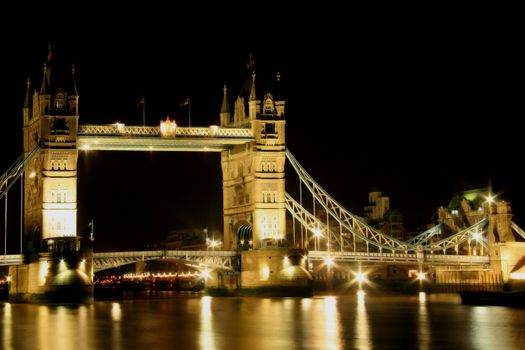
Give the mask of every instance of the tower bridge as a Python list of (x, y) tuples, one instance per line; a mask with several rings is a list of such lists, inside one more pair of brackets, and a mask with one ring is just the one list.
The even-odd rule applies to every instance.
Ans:
[[(51, 84), (49, 62), (44, 67), (41, 87), (36, 91), (28, 81), (23, 111), (23, 153), (0, 178), (0, 199), (4, 200), (7, 213), (8, 193), (17, 181), (23, 189), (20, 235), (7, 229), (7, 214), (4, 218), (4, 240), (20, 239), (19, 252), (8, 252), (5, 242), (0, 265), (10, 266), (10, 274), (16, 277), (10, 292), (27, 301), (55, 290), (66, 275), (78, 281), (86, 281), (84, 292), (89, 296), (93, 272), (137, 262), (158, 259), (175, 259), (196, 267), (240, 271), (242, 287), (309, 286), (309, 268), (320, 268), (328, 263), (367, 265), (408, 265), (423, 271), (467, 267), (490, 272), (508, 281), (512, 273), (521, 268), (525, 247), (516, 238), (525, 238), (525, 233), (512, 222), (509, 203), (489, 201), (474, 214), (465, 205), (460, 213), (440, 212), (441, 223), (406, 241), (394, 238), (367, 224), (363, 219), (344, 208), (315, 181), (286, 147), (285, 136), (285, 102), (278, 93), (266, 93), (260, 101), (256, 93), (255, 72), (251, 76), (249, 94), (236, 96), (234, 112), (230, 111), (226, 86), (220, 111), (220, 124), (204, 127), (180, 127), (168, 119), (155, 126), (131, 126), (120, 123), (104, 125), (79, 125), (78, 104), (79, 98), (73, 69), (70, 76), (70, 90)], [(169, 151), (218, 152), (221, 158), (223, 194), (224, 251), (153, 251), (93, 253), (84, 247), (77, 233), (77, 161), (79, 152), (101, 151)], [(291, 164), (300, 181), (300, 197), (297, 201), (285, 191), (285, 161)], [(441, 234), (444, 227), (453, 228), (453, 233), (445, 237)], [(466, 220), (458, 221), (456, 215), (463, 215)], [(293, 228), (287, 230), (287, 217)]]

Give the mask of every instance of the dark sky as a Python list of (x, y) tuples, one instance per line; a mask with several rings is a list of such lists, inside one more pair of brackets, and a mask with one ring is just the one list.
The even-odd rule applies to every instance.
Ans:
[[(231, 102), (245, 77), (249, 51), (255, 56), (259, 96), (264, 93), (273, 74), (280, 70), (286, 99), (287, 145), (298, 160), (331, 195), (351, 211), (361, 215), (370, 187), (379, 186), (391, 199), (391, 206), (401, 210), (408, 230), (429, 222), (437, 206), (446, 205), (454, 191), (491, 186), (502, 197), (512, 202), (516, 222), (525, 224), (525, 186), (521, 180), (522, 136), (522, 60), (512, 21), (494, 11), (477, 9), (410, 12), (400, 9), (367, 9), (317, 8), (283, 9), (269, 5), (233, 15), (235, 9), (208, 9), (199, 13), (194, 9), (137, 9), (130, 14), (117, 9), (87, 9), (81, 14), (47, 16), (48, 11), (16, 14), (19, 26), (1, 24), (3, 66), (1, 95), (5, 101), (0, 144), (2, 173), (21, 151), (21, 110), (27, 76), (40, 85), (42, 63), (46, 59), (48, 42), (53, 45), (53, 59), (65, 69), (72, 63), (76, 64), (80, 104), (80, 123), (142, 123), (142, 110), (135, 108), (142, 95), (146, 96), (147, 124), (155, 125), (169, 113), (181, 125), (187, 125), (187, 111), (179, 108), (179, 101), (189, 95), (192, 99), (192, 125), (218, 124), (223, 83), (228, 83)], [(123, 153), (95, 152), (79, 156), (79, 234), (86, 234), (88, 220), (95, 217), (98, 249), (132, 248), (146, 242), (163, 238), (171, 228), (198, 227), (222, 228), (222, 201), (220, 155), (215, 153)], [(296, 193), (298, 178), (288, 171), (287, 191)]]

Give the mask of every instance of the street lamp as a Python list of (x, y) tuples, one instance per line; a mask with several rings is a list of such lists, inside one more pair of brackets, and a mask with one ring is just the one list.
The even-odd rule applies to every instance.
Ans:
[(216, 250), (214, 249), (222, 245), (222, 242), (218, 240), (212, 239), (207, 239), (207, 243), (208, 249), (211, 248), (213, 249), (211, 250)]

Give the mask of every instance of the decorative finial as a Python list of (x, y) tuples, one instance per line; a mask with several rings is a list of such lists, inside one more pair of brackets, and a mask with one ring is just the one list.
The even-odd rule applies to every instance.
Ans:
[(255, 80), (256, 75), (255, 70), (252, 72), (252, 79)]
[(29, 90), (31, 83), (29, 76), (26, 81), (26, 85)]
[(227, 92), (227, 86), (225, 83), (223, 89), (224, 94), (228, 93)]
[(281, 76), (279, 70), (276, 75), (276, 78), (277, 82), (280, 82)]
[(75, 66), (76, 65), (72, 64), (72, 73), (74, 76), (75, 72)]

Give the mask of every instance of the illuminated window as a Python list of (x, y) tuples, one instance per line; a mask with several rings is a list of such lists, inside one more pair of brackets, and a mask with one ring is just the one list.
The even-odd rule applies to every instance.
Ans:
[(55, 97), (55, 109), (60, 110), (65, 109), (66, 105), (66, 101), (65, 94), (62, 92), (58, 92)]
[(274, 102), (272, 97), (271, 94), (267, 94), (265, 97), (263, 104), (263, 114), (270, 115), (274, 113)]
[(275, 203), (276, 201), (276, 192), (274, 191), (264, 191), (262, 192), (263, 196), (263, 202), (266, 203)]

